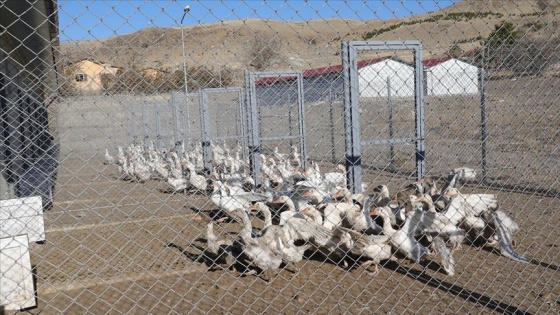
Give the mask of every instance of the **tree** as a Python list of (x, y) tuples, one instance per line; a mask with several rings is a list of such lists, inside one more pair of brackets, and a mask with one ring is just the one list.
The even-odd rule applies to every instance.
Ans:
[(503, 22), (500, 24), (495, 26), (495, 28), (489, 35), (483, 44), (484, 46), (483, 63), (488, 64), (494, 67), (501, 67), (510, 50), (522, 36), (522, 34), (512, 22)]
[(280, 41), (276, 37), (271, 38), (267, 38), (264, 34), (260, 33), (256, 33), (254, 36), (250, 46), (249, 57), (249, 64), (254, 67), (258, 71), (263, 70), (271, 66), (275, 60), (279, 55), (279, 51), (282, 45)]
[(463, 54), (463, 50), (461, 48), (458, 44), (454, 44), (454, 45), (450, 47), (447, 53), (448, 56), (455, 57), (459, 57)]

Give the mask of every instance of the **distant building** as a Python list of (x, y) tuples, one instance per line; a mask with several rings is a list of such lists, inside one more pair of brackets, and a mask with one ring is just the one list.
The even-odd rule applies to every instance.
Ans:
[(410, 97), (414, 96), (414, 69), (412, 65), (393, 58), (379, 58), (382, 59), (359, 68), (359, 88), (361, 97), (387, 97), (390, 89), (391, 97)]
[(423, 61), (426, 73), (427, 95), (456, 95), (479, 94), (479, 78), (478, 80), (479, 69), (476, 65), (448, 56), (446, 57), (428, 59)]
[(74, 63), (68, 67), (67, 72), (71, 81), (73, 86), (79, 91), (84, 94), (93, 94), (101, 92), (103, 90), (102, 77), (103, 74), (108, 74), (117, 75), (120, 69), (120, 68), (112, 66), (106, 63), (98, 63), (86, 59)]
[(146, 68), (140, 71), (140, 73), (144, 76), (150, 79), (155, 79), (160, 75), (164, 73), (166, 73), (166, 71), (161, 70), (153, 68)]
[[(364, 97), (386, 97), (388, 92), (387, 79), (390, 81), (392, 97), (410, 97), (414, 95), (414, 70), (411, 65), (397, 59), (388, 56), (379, 58), (357, 61), (359, 75), (360, 95)], [(304, 95), (304, 102), (315, 102), (323, 100), (342, 98), (343, 88), (342, 65), (336, 65), (306, 70), (302, 71)], [(275, 76), (258, 79), (255, 83), (257, 87), (258, 101), (263, 105), (287, 104), (296, 101), (294, 96), (298, 88), (295, 82), (296, 76)]]

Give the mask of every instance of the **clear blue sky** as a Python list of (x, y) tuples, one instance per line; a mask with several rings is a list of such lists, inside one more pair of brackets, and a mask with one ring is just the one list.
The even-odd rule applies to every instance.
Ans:
[(183, 8), (188, 4), (192, 10), (184, 17), (183, 25), (194, 25), (207, 23), (251, 18), (287, 21), (299, 21), (332, 18), (339, 18), (361, 20), (388, 19), (398, 17), (402, 17), (434, 11), (444, 8), (458, 1), (454, 0), (439, 1), (417, 0), (359, 1), (361, 0), (331, 1), (312, 0), (308, 1), (294, 0), (285, 1), (281, 0), (264, 1), (260, 0), (230, 1), (190, 1), (158, 0), (154, 1), (140, 0), (109, 1), (105, 0), (58, 0), (61, 41), (83, 40), (110, 37), (134, 32), (147, 27), (168, 27), (179, 26), (183, 13)]

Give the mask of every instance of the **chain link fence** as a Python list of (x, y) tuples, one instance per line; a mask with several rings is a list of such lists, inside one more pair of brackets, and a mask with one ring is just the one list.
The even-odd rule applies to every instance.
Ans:
[(559, 158), (560, 94), (560, 2), (551, 0), (363, 2), (359, 1), (244, 1), (180, 2), (9, 0), (0, 3), (0, 314), (32, 313), (235, 314), (272, 313), (366, 314), (377, 313), (471, 313), (556, 314), (560, 312)]

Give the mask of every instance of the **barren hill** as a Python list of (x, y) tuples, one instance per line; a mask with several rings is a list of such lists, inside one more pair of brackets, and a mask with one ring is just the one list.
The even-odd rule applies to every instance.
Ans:
[[(239, 20), (197, 25), (184, 28), (187, 59), (188, 66), (199, 65), (214, 69), (228, 68), (238, 71), (251, 68), (252, 49), (256, 38), (264, 43), (277, 42), (278, 54), (267, 70), (304, 69), (340, 64), (341, 60), (339, 53), (342, 40), (397, 40), (416, 39), (422, 41), (424, 58), (435, 57), (445, 54), (453, 45), (458, 45), (464, 52), (480, 47), (481, 40), (493, 31), (495, 26), (505, 21), (512, 21), (527, 37), (558, 36), (558, 21), (555, 17), (560, 11), (560, 2), (540, 0), (516, 1), (512, 0), (492, 1), (461, 1), (445, 9), (427, 14), (397, 19), (360, 21), (354, 20), (332, 19), (313, 20), (304, 22), (285, 22), (269, 20)], [(181, 28), (155, 28), (141, 29), (130, 34), (104, 39), (63, 43), (61, 47), (63, 61), (69, 63), (86, 58), (123, 67), (134, 65), (138, 68), (150, 68), (174, 70), (182, 68)]]

